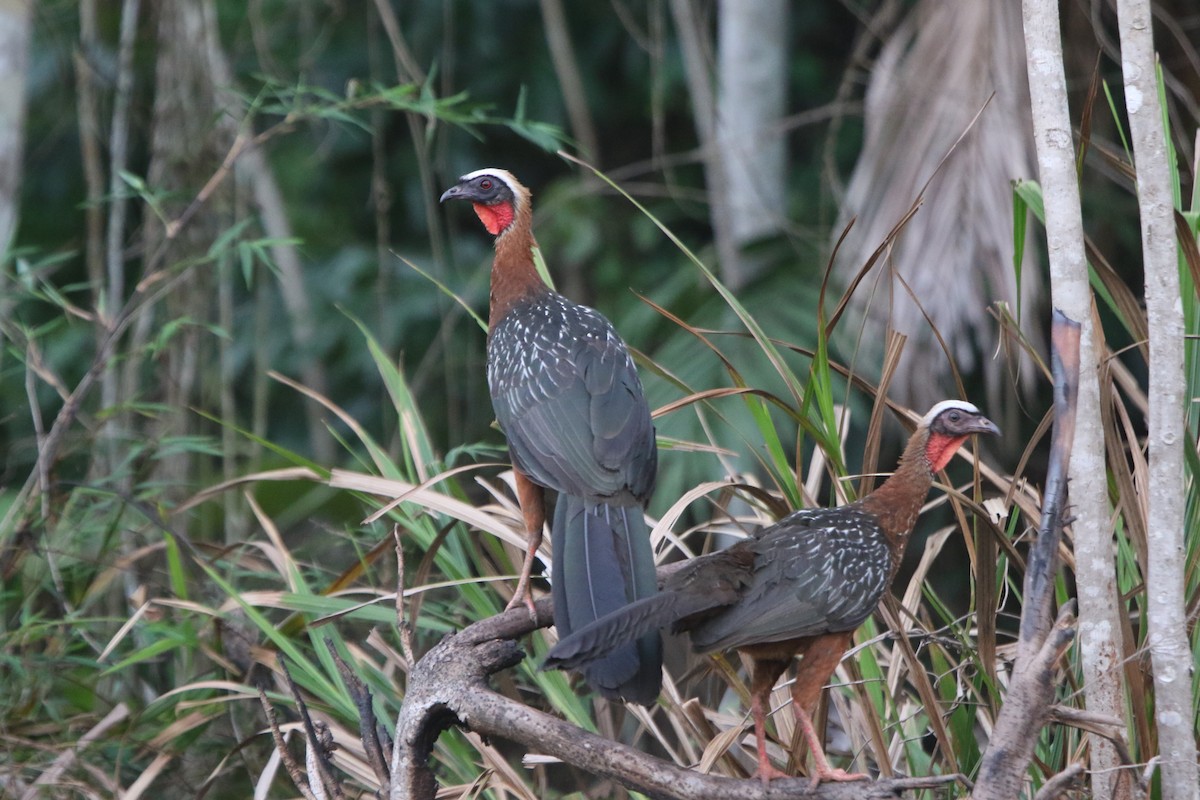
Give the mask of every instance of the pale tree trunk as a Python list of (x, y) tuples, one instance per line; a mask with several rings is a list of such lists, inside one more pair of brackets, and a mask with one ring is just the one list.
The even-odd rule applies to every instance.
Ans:
[(788, 3), (784, 0), (720, 0), (718, 7), (718, 88), (716, 136), (726, 169), (731, 233), (738, 247), (781, 231), (786, 212), (786, 143), (781, 124), (786, 108), (788, 57)]
[(1177, 256), (1172, 183), (1167, 157), (1167, 142), (1157, 85), (1150, 0), (1117, 0), (1125, 99), (1135, 159), (1144, 266), (1146, 312), (1149, 336), (1149, 395), (1148, 432), (1149, 458), (1146, 585), (1154, 587), (1147, 592), (1148, 640), (1153, 669), (1155, 718), (1157, 727), (1163, 800), (1189, 800), (1200, 797), (1192, 697), (1192, 659), (1188, 642), (1185, 600), (1185, 421), (1184, 327)]
[[(297, 246), (291, 242), (294, 232), (288, 219), (282, 192), (266, 157), (260, 148), (251, 148), (241, 153), (235, 165), (237, 177), (251, 188), (259, 222), (266, 236), (271, 240), (270, 253), (277, 271), (280, 296), (287, 313), (292, 340), (300, 352), (309, 353), (315, 351), (320, 334), (306, 285), (303, 267)], [(205, 43), (215, 105), (223, 110), (217, 123), (222, 141), (231, 140), (245, 123), (241, 102), (236, 95), (236, 82), (228, 57), (219, 40), (215, 9), (210, 1), (203, 6), (209, 38)], [(318, 463), (331, 464), (335, 457), (334, 440), (325, 425), (322, 410), (313, 402), (305, 405), (312, 456)], [(328, 382), (324, 367), (317, 358), (304, 358), (299, 367), (301, 377), (306, 387), (323, 396), (328, 395)], [(262, 277), (269, 279), (273, 277), (264, 270)], [(226, 457), (235, 455), (227, 450)]]
[(17, 226), (20, 201), (26, 102), (25, 88), (28, 60), (28, 48), (31, 32), (32, 0), (0, 0), (0, 324), (7, 318), (8, 293), (5, 286), (9, 249), (12, 244)]
[(597, 166), (602, 166), (600, 144), (579, 70), (575, 58), (562, 0), (540, 0), (547, 43), (570, 123), (571, 133), (582, 149), (586, 159)]
[[(134, 48), (136, 43), (140, 10), (140, 0), (123, 0), (117, 59), (118, 68), (108, 144), (108, 184), (107, 227), (104, 246), (103, 275), (93, 290), (97, 297), (97, 342), (103, 342), (115, 317), (126, 301), (125, 282), (128, 205), (122, 173), (128, 169), (130, 122), (134, 84)], [(106, 418), (93, 468), (95, 475), (112, 474), (117, 468), (123, 446), (130, 437), (127, 414), (112, 414)], [(102, 408), (113, 409), (121, 402), (119, 374), (116, 361), (109, 361), (102, 376), (100, 392)], [(88, 47), (96, 44), (96, 9), (93, 3), (82, 3), (81, 8), (81, 43)], [(81, 102), (94, 85), (90, 71), (81, 83)], [(129, 492), (132, 475), (124, 475), (122, 488)], [(92, 121), (81, 119), (81, 128)]]
[[(222, 163), (234, 140), (226, 126), (215, 123), (221, 110), (216, 106), (207, 43), (217, 32), (208, 29), (209, 17), (205, 12), (205, 0), (176, 0), (158, 6), (157, 58), (153, 130), (147, 184), (166, 195), (163, 204), (168, 219), (176, 219)], [(186, 316), (194, 323), (176, 331), (157, 359), (165, 409), (157, 416), (153, 439), (194, 434), (195, 416), (189, 408), (210, 406), (201, 396), (215, 397), (216, 393), (201, 380), (201, 373), (213, 360), (206, 351), (209, 337), (199, 325), (214, 319), (214, 268), (191, 269), (167, 297), (163, 307), (156, 309), (156, 328)], [(189, 259), (204, 257), (221, 232), (232, 222), (232, 183), (226, 180), (168, 244), (161, 223), (147, 213), (146, 257), (166, 247), (164, 264), (169, 268)], [(186, 493), (194, 471), (190, 453), (179, 449), (158, 461), (155, 477), (179, 497)], [(138, 385), (134, 375), (130, 375), (131, 385)], [(220, 379), (212, 373), (204, 377)]]
[[(1106, 487), (1106, 465), (1100, 404), (1098, 370), (1101, 336), (1094, 323), (1092, 295), (1089, 286), (1071, 119), (1068, 105), (1057, 0), (1023, 0), (1023, 21), (1036, 152), (1044, 201), (1052, 300), (1055, 307), (1082, 324), (1077, 427), (1069, 473), (1079, 608), (1079, 641), (1087, 710), (1123, 719), (1123, 704), (1117, 597), (1110, 511)], [(1092, 798), (1103, 800), (1113, 797), (1119, 759), (1113, 746), (1098, 735), (1089, 736)]]
[[(596, 167), (604, 167), (600, 142), (591, 113), (581, 74), (576, 61), (562, 0), (540, 0), (541, 9), (546, 39), (570, 125), (570, 131), (586, 159)], [(580, 264), (563, 264), (569, 268), (560, 273), (561, 289), (570, 298), (591, 300), (584, 272)], [(583, 185), (590, 191), (599, 190), (603, 183), (591, 171), (585, 170), (580, 174)]]
[(730, 288), (737, 288), (745, 281), (739, 249), (732, 232), (728, 187), (728, 175), (717, 140), (716, 125), (716, 103), (713, 89), (711, 49), (705, 46), (709, 41), (706, 27), (696, 15), (696, 5), (690, 0), (671, 0), (670, 7), (679, 37), (680, 45), (697, 134), (704, 157), (706, 190), (718, 264), (718, 272), (723, 282)]

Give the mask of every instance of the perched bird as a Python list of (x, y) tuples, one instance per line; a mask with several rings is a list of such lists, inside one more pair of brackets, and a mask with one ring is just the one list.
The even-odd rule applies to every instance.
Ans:
[(935, 473), (943, 468), (971, 434), (999, 434), (999, 429), (970, 403), (948, 400), (935, 404), (913, 432), (896, 470), (877, 490), (843, 507), (799, 510), (727, 549), (692, 560), (668, 578), (660, 594), (636, 602), (565, 637), (549, 653), (543, 668), (578, 668), (650, 630), (671, 625), (675, 631), (690, 631), (694, 650), (704, 653), (736, 648), (750, 658), (752, 709), (757, 744), (758, 776), (766, 783), (785, 774), (771, 766), (766, 754), (765, 719), (771, 689), (796, 656), (802, 656), (792, 688), (793, 712), (814, 756), (813, 782), (867, 777), (830, 768), (811, 720), (822, 689), (851, 643), (854, 630), (871, 614), (892, 582)]
[[(533, 560), (542, 538), (546, 488), (558, 494), (552, 526), (552, 590), (556, 628), (561, 638), (635, 600), (657, 594), (654, 560), (643, 510), (656, 480), (657, 449), (649, 408), (631, 356), (610, 322), (595, 310), (572, 302), (548, 288), (534, 267), (531, 194), (509, 171), (489, 168), (466, 174), (440, 198), (470, 201), (487, 231), (496, 237), (491, 279), (487, 374), (496, 419), (507, 438), (529, 544), (512, 606), (523, 602), (532, 607), (528, 589)], [(654, 629), (590, 661), (582, 670), (587, 681), (605, 696), (649, 705), (657, 698), (661, 683), (661, 637)]]

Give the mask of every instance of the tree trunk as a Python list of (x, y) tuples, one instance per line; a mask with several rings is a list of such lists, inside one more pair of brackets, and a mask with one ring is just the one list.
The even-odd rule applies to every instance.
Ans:
[(732, 215), (729, 209), (728, 174), (717, 139), (715, 101), (711, 75), (711, 59), (705, 56), (712, 51), (704, 45), (708, 41), (707, 28), (697, 17), (695, 5), (689, 0), (671, 0), (670, 7), (678, 32), (697, 135), (704, 157), (706, 190), (718, 264), (718, 273), (727, 287), (735, 289), (742, 285), (745, 279), (740, 252), (732, 232)]
[(786, 143), (780, 122), (785, 113), (788, 61), (788, 6), (785, 0), (720, 0), (718, 24), (718, 68), (719, 84), (716, 131), (717, 141), (726, 169), (731, 236), (739, 247), (781, 231), (786, 214)]
[(20, 205), (26, 101), (25, 89), (32, 15), (32, 2), (28, 0), (0, 0), (0, 324), (7, 318), (6, 267), (9, 259), (8, 253), (15, 236)]
[[(157, 62), (151, 155), (147, 183), (164, 196), (163, 204), (167, 219), (177, 218), (219, 167), (233, 142), (233, 135), (217, 121), (222, 110), (217, 109), (208, 49), (217, 32), (209, 29), (204, 0), (177, 0), (158, 6)], [(215, 269), (190, 270), (157, 310), (154, 330), (186, 317), (193, 323), (181, 326), (158, 351), (157, 365), (164, 406), (155, 421), (152, 441), (194, 434), (195, 417), (188, 409), (210, 404), (200, 398), (203, 390), (215, 399), (215, 386), (206, 387), (199, 370), (216, 360), (202, 353), (208, 338), (201, 325), (215, 319)], [(149, 260), (165, 247), (164, 263), (169, 269), (190, 259), (203, 258), (232, 218), (232, 183), (224, 182), (173, 239), (168, 241), (160, 221), (147, 214), (146, 253)], [(191, 455), (183, 448), (174, 448), (170, 455), (158, 460), (155, 478), (171, 491), (186, 492), (194, 476)]]
[(1167, 141), (1158, 92), (1150, 0), (1117, 0), (1126, 107), (1135, 158), (1144, 265), (1146, 312), (1149, 335), (1149, 393), (1148, 432), (1149, 460), (1146, 583), (1154, 588), (1147, 592), (1147, 610), (1163, 800), (1189, 800), (1200, 797), (1192, 695), (1193, 664), (1188, 641), (1184, 570), (1187, 562), (1184, 535), (1186, 493), (1184, 460), (1186, 383), (1184, 369), (1184, 326), (1176, 242), (1172, 183), (1167, 156)]
[[(1071, 120), (1068, 105), (1057, 0), (1023, 0), (1023, 20), (1037, 160), (1044, 199), (1052, 300), (1055, 307), (1082, 324), (1077, 427), (1069, 473), (1079, 608), (1079, 640), (1087, 710), (1114, 717), (1124, 718), (1117, 597), (1110, 512), (1107, 491), (1103, 425), (1100, 410), (1098, 356), (1101, 352), (1100, 332), (1094, 323), (1093, 300), (1089, 284)], [(1099, 800), (1112, 799), (1119, 761), (1113, 745), (1094, 733), (1089, 738), (1092, 797)]]

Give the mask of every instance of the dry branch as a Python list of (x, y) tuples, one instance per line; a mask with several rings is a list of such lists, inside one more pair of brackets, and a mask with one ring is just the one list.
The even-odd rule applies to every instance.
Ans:
[(1055, 310), (1051, 334), (1051, 363), (1054, 387), (1054, 425), (1038, 538), (1031, 550), (1025, 574), (1023, 602), (1016, 661), (1006, 697), (981, 764), (980, 773), (972, 796), (977, 800), (1005, 800), (1019, 796), (1040, 730), (1050, 716), (1056, 687), (1055, 676), (1057, 662), (1075, 636), (1073, 602), (1063, 607), (1054, 626), (1050, 627), (1050, 612), (1066, 499), (1066, 490), (1074, 433), (1078, 390), (1080, 325)]
[(536, 604), (536, 620), (522, 607), (476, 623), (456, 634), (449, 635), (416, 663), (409, 677), (408, 693), (401, 710), (392, 760), (391, 799), (432, 800), (438, 787), (428, 760), (439, 733), (457, 724), (483, 736), (504, 738), (655, 798), (686, 800), (727, 800), (785, 798), (900, 798), (906, 790), (944, 786), (958, 781), (958, 775), (884, 780), (872, 783), (822, 784), (813, 790), (806, 778), (776, 780), (765, 790), (759, 780), (718, 777), (686, 769), (586, 731), (492, 691), (487, 682), (490, 675), (520, 662), (524, 655), (515, 639), (552, 623), (551, 603), (545, 597)]

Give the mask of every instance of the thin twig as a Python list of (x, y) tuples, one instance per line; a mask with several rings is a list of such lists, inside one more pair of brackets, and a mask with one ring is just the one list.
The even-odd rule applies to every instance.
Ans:
[(311, 781), (315, 772), (322, 786), (330, 791), (334, 798), (345, 798), (334, 772), (328, 754), (331, 745), (327, 726), (321, 723), (323, 731), (318, 729), (318, 725), (312, 718), (298, 686), (291, 677), (284, 658), (280, 656), (278, 661), (280, 669), (295, 703), (305, 731), (307, 752), (306, 754), (307, 772)]
[(380, 786), (387, 786), (391, 780), (383, 744), (381, 740), (378, 722), (374, 712), (372, 694), (365, 684), (351, 668), (337, 651), (332, 640), (326, 636), (325, 641), (326, 647), (331, 655), (352, 699), (357, 707), (359, 715), (360, 737), (367, 760), (375, 774)]
[(401, 649), (405, 659), (410, 666), (415, 663), (413, 643), (413, 629), (406, 613), (405, 595), (404, 591), (405, 563), (400, 527), (398, 523), (393, 525), (393, 534), (397, 559), (397, 577), (396, 600), (397, 625), (400, 636)]
[(282, 733), (275, 710), (269, 701), (264, 690), (260, 687), (258, 691), (260, 701), (269, 724), (276, 749), (285, 768), (296, 787), (307, 800), (317, 800), (309, 787), (304, 768), (296, 761), (288, 748)]

